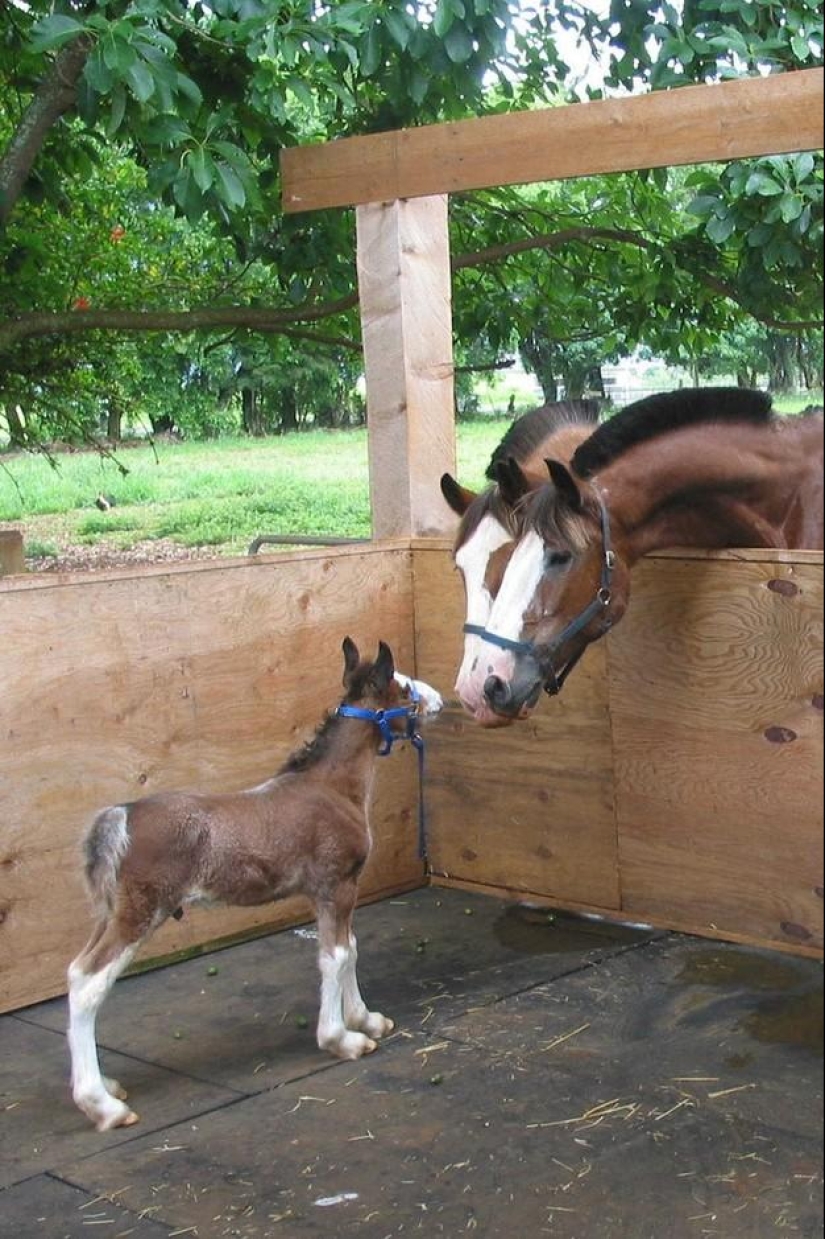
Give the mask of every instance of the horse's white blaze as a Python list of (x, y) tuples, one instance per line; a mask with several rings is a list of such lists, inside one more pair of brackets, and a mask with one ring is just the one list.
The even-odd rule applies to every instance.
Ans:
[[(533, 597), (541, 579), (544, 565), (544, 544), (539, 535), (531, 531), (518, 542), (504, 574), (501, 586), (490, 610), (486, 625), (488, 632), (510, 640), (520, 640), (523, 624), (523, 616)], [(484, 712), (484, 684), (488, 676), (495, 675), (507, 682), (512, 679), (514, 668), (514, 654), (478, 638), (481, 651), (463, 687), (462, 699), (469, 710)]]
[[(485, 578), (490, 557), (493, 553), (512, 539), (512, 535), (492, 516), (486, 515), (472, 535), (456, 553), (456, 564), (463, 576), (466, 599), (466, 622), (486, 627), (492, 609), (493, 599), (485, 583)], [(483, 652), (484, 644), (481, 638), (471, 634), (465, 634), (463, 658), (456, 678), (455, 691), (466, 705), (465, 690), (469, 689), (479, 657)]]

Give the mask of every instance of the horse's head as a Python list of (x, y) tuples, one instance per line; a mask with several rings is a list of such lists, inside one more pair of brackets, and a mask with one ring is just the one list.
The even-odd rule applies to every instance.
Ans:
[(543, 688), (551, 695), (559, 691), (565, 677), (589, 643), (603, 635), (623, 615), (629, 592), (629, 572), (618, 548), (614, 545), (606, 501), (592, 485), (579, 483), (561, 462), (547, 461), (552, 481), (525, 496), (519, 506), (521, 529), (488, 614), (483, 634), (476, 636), (481, 648), (465, 684), (461, 700), (482, 726), (501, 726), (528, 715), (536, 704)]
[[(465, 594), (465, 626), (485, 628), (520, 528), (518, 507), (530, 483), (513, 460), (498, 462), (493, 469), (495, 484), (477, 493), (460, 486), (448, 473), (441, 477), (442, 494), (450, 507), (461, 519), (454, 547), (454, 559), (463, 579)], [(483, 652), (481, 639), (468, 631), (465, 636), (463, 655), (454, 689), (462, 701), (479, 656)]]

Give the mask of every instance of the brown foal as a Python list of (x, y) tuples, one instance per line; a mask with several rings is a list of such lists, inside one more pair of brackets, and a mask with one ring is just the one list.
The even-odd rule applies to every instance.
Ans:
[(129, 964), (143, 940), (186, 904), (201, 901), (254, 906), (297, 893), (312, 899), (317, 919), (321, 992), (317, 1044), (341, 1059), (355, 1059), (376, 1049), (376, 1041), (390, 1032), (394, 1022), (365, 1005), (356, 978), (357, 949), (352, 923), (359, 877), (370, 852), (369, 808), (376, 758), (396, 738), (412, 737), (417, 716), (439, 711), (442, 699), (429, 686), (396, 673), (392, 653), (382, 641), (374, 662), (362, 661), (354, 643), (347, 637), (343, 642), (345, 696), (341, 706), (324, 720), (311, 741), (288, 759), (276, 775), (254, 788), (231, 794), (162, 793), (105, 809), (94, 818), (85, 838), (86, 878), (98, 918), (91, 938), (69, 968), (69, 1041), (74, 1101), (101, 1131), (138, 1122), (119, 1083), (100, 1075), (95, 1030), (97, 1013), (117, 977)]

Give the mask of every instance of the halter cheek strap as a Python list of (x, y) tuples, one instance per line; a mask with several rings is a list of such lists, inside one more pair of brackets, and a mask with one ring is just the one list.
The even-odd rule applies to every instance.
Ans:
[(599, 495), (603, 552), (599, 587), (595, 596), (588, 605), (548, 642), (538, 647), (533, 641), (514, 640), (490, 631), (482, 625), (464, 624), (464, 633), (481, 637), (484, 641), (497, 647), (518, 654), (529, 655), (548, 666), (548, 671), (543, 682), (543, 690), (551, 696), (559, 693), (569, 673), (582, 656), (584, 648), (577, 652), (560, 671), (556, 670), (553, 658), (567, 641), (588, 626), (596, 616), (603, 613), (610, 604), (612, 571), (615, 565), (615, 553), (612, 549), (609, 516), (605, 503)]

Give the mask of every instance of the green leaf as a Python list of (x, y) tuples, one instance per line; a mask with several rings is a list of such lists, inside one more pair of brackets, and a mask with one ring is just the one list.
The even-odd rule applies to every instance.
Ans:
[(75, 19), (61, 14), (54, 14), (37, 22), (32, 31), (32, 35), (29, 47), (32, 52), (41, 52), (59, 46), (68, 42), (84, 31), (84, 25)]
[(458, 25), (453, 25), (446, 36), (444, 42), (444, 46), (451, 63), (458, 64), (466, 62), (473, 53), (473, 41), (465, 28)]
[(145, 103), (153, 95), (155, 88), (154, 77), (145, 62), (136, 61), (126, 72), (126, 78), (135, 96), (141, 103)]
[(217, 176), (216, 189), (219, 197), (232, 209), (242, 207), (246, 200), (246, 194), (242, 183), (238, 175), (227, 163), (220, 162), (215, 165)]
[(394, 42), (404, 51), (407, 47), (412, 33), (409, 25), (401, 14), (394, 10), (390, 10), (382, 16), (382, 20)]
[(784, 187), (763, 171), (755, 171), (748, 179), (745, 189), (746, 195), (775, 196), (784, 193)]
[(799, 35), (793, 35), (790, 40), (791, 48), (795, 57), (799, 61), (804, 62), (809, 59), (811, 54), (808, 40)]
[(216, 169), (213, 160), (203, 148), (199, 147), (190, 152), (189, 165), (195, 182), (199, 190), (204, 194), (214, 183)]
[(735, 229), (735, 220), (730, 214), (722, 217), (714, 216), (710, 218), (706, 226), (706, 232), (708, 236), (712, 240), (718, 244), (724, 243), (733, 233)]
[(118, 82), (112, 90), (110, 112), (106, 127), (107, 136), (111, 138), (116, 134), (123, 120), (126, 107), (126, 93), (122, 85)]
[(378, 70), (382, 60), (382, 45), (380, 28), (374, 22), (361, 43), (361, 72), (363, 76), (370, 77)]
[(790, 193), (785, 193), (780, 200), (780, 208), (782, 220), (787, 224), (799, 218), (802, 212), (804, 204), (802, 199), (798, 194)]
[(438, 2), (433, 20), (433, 28), (435, 33), (439, 39), (444, 39), (451, 28), (453, 24), (455, 17), (454, 9), (450, 0), (438, 0)]
[(106, 93), (111, 89), (113, 82), (113, 76), (105, 62), (99, 45), (94, 50), (87, 60), (84, 69), (84, 77), (94, 91), (100, 94)]

